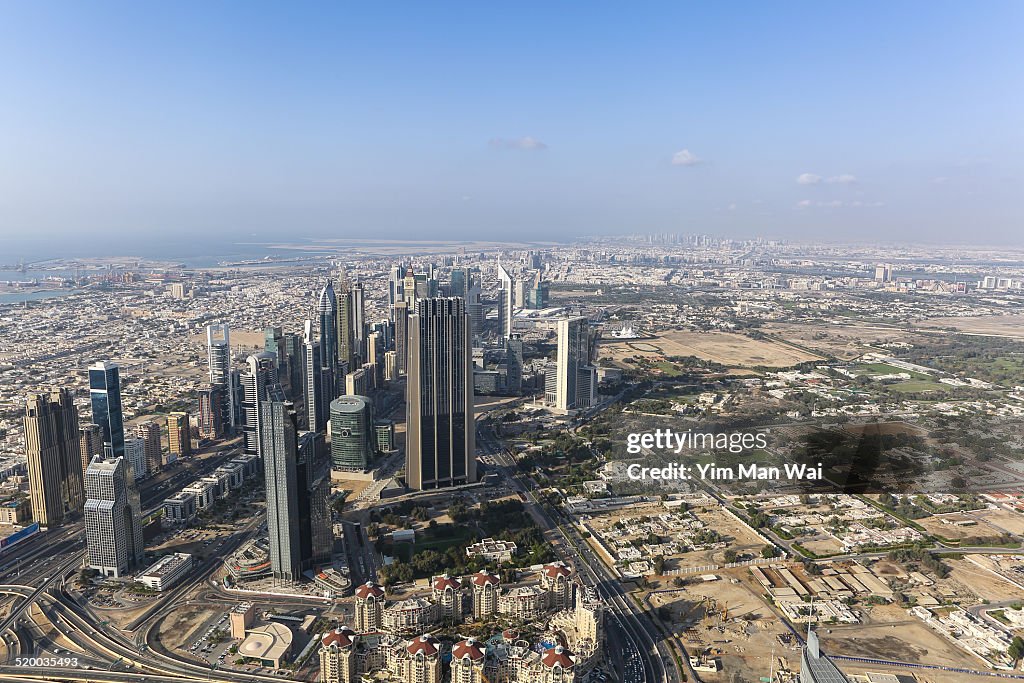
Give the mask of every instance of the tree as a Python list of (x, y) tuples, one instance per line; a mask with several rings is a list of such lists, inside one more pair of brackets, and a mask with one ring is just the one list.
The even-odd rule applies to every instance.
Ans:
[(779, 552), (775, 545), (767, 544), (762, 548), (761, 556), (766, 559), (776, 558), (779, 554)]
[(724, 561), (729, 564), (736, 562), (738, 556), (736, 551), (732, 548), (724, 550)]

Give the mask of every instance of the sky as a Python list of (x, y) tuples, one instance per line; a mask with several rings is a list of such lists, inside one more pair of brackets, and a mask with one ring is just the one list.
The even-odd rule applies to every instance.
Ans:
[(673, 232), (837, 241), (892, 241), (1024, 246), (1024, 40), (1024, 2), (551, 3), (341, 2), (33, 2), (0, 0), (0, 255), (100, 245), (132, 254), (136, 245), (210, 241), (348, 238), (566, 240), (582, 235)]

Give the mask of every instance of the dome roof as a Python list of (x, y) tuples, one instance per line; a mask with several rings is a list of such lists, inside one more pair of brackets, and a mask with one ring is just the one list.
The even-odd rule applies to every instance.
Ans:
[(560, 576), (565, 577), (569, 577), (572, 573), (570, 568), (562, 562), (559, 561), (545, 565), (542, 570), (545, 576), (553, 579)]
[(561, 646), (556, 646), (543, 654), (541, 660), (544, 666), (551, 668), (558, 666), (564, 669), (568, 669), (573, 667), (575, 663), (574, 659), (569, 652)]
[(410, 642), (406, 649), (410, 655), (416, 655), (421, 653), (426, 656), (430, 656), (437, 655), (439, 651), (439, 642), (436, 638), (429, 634), (424, 634)]
[(484, 646), (473, 638), (460, 641), (453, 646), (452, 653), (454, 659), (462, 659), (468, 656), (471, 660), (478, 661), (485, 657), (486, 650)]
[(433, 585), (434, 590), (443, 591), (449, 588), (455, 590), (459, 590), (461, 587), (461, 582), (456, 578), (451, 577), (447, 574), (442, 575), (434, 578)]
[(486, 571), (480, 571), (472, 576), (472, 584), (483, 587), (489, 584), (494, 585), (500, 585), (500, 579), (495, 575)]
[(351, 645), (354, 641), (356, 634), (351, 628), (341, 626), (333, 630), (326, 632), (321, 639), (322, 646), (326, 647), (333, 644), (343, 648)]
[(355, 596), (361, 599), (365, 599), (369, 597), (380, 598), (384, 596), (385, 592), (380, 586), (370, 581), (360, 586), (355, 589)]

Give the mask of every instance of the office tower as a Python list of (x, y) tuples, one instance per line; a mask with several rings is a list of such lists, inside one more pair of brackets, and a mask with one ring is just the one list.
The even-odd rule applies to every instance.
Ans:
[(60, 389), (47, 394), (39, 394), (28, 398), (24, 418), (25, 438), (30, 497), (34, 520), (42, 526), (49, 527), (61, 524), (67, 515), (80, 513), (85, 502), (81, 448), (77, 409), (74, 404), (72, 390)]
[[(338, 375), (335, 371), (338, 364), (338, 313), (337, 298), (331, 281), (328, 279), (318, 298), (320, 357), (321, 370), (331, 370), (332, 379)], [(334, 392), (333, 385), (325, 389), (329, 393)]]
[(354, 316), (353, 307), (354, 299), (350, 283), (346, 282), (341, 283), (341, 289), (337, 296), (337, 326), (338, 360), (339, 364), (346, 365), (349, 372), (356, 365), (357, 350), (353, 325)]
[(891, 264), (880, 264), (876, 266), (874, 280), (885, 283), (893, 281), (894, 277), (894, 266)]
[(80, 425), (80, 445), (82, 468), (83, 473), (94, 455), (103, 455), (103, 440), (102, 433), (98, 425), (92, 424)]
[(526, 307), (527, 298), (527, 294), (530, 284), (527, 280), (521, 278), (514, 281), (514, 307), (521, 309)]
[(849, 679), (829, 658), (820, 652), (820, 645), (816, 630), (810, 625), (808, 632), (805, 645), (802, 651), (800, 666), (800, 683), (848, 683)]
[(522, 338), (517, 334), (515, 334), (506, 341), (506, 371), (505, 388), (507, 392), (517, 394), (522, 391), (523, 353), (523, 343)]
[(409, 320), (409, 354), (407, 396), (407, 457), (406, 474), (408, 486), (420, 490), (470, 483), (477, 479), (474, 447), (475, 425), (473, 410), (473, 379), (471, 355), (471, 326), (462, 298), (431, 298), (417, 302), (417, 312)]
[(352, 329), (353, 333), (354, 349), (360, 360), (366, 362), (365, 347), (367, 328), (365, 317), (365, 288), (363, 284), (357, 281), (351, 288), (352, 306)]
[(90, 394), (92, 407), (93, 422), (99, 426), (103, 439), (105, 457), (117, 458), (124, 455), (124, 442), (123, 419), (120, 390), (119, 369), (115, 363), (99, 362), (89, 367)]
[(147, 473), (152, 474), (159, 472), (162, 466), (161, 449), (161, 428), (158, 422), (154, 420), (148, 420), (136, 426), (135, 435), (143, 440), (145, 445), (145, 464)]
[(125, 459), (132, 469), (133, 481), (139, 481), (145, 478), (148, 474), (148, 470), (146, 460), (146, 443), (143, 438), (137, 436), (125, 438)]
[(376, 453), (376, 441), (375, 437), (372, 404), (367, 397), (359, 395), (347, 395), (335, 399), (331, 404), (331, 469), (340, 472), (362, 472), (367, 470)]
[(287, 354), (284, 342), (284, 335), (282, 327), (268, 327), (264, 329), (264, 351), (274, 354), (277, 358), (278, 380), (287, 396), (291, 396), (291, 387), (290, 382), (291, 376), (288, 370), (288, 361)]
[(475, 339), (479, 336), (484, 328), (484, 310), (481, 299), (481, 290), (478, 278), (473, 276), (471, 273), (467, 303), (467, 311), (470, 316)]
[(300, 562), (303, 570), (331, 562), (333, 546), (333, 533), (330, 510), (328, 502), (330, 495), (330, 477), (323, 456), (327, 452), (324, 432), (306, 432), (299, 433), (297, 470), (300, 547)]
[(393, 308), (394, 328), (394, 347), (396, 355), (396, 370), (399, 376), (405, 376), (407, 372), (408, 325), (408, 314), (409, 310), (407, 302), (402, 301), (398, 301)]
[(138, 492), (128, 470), (129, 466), (123, 456), (105, 460), (96, 455), (90, 463), (85, 476), (86, 501), (85, 506), (85, 524), (87, 548), (87, 564), (104, 576), (117, 578), (134, 569), (142, 568), (144, 561), (144, 551), (141, 513)]
[(511, 275), (502, 265), (498, 264), (497, 268), (500, 288), (498, 299), (498, 333), (500, 338), (504, 340), (511, 336), (514, 313), (514, 292), (515, 282)]
[[(303, 367), (303, 340), (301, 335), (294, 333), (285, 333), (281, 343), (283, 347), (286, 362), (285, 367), (289, 376), (287, 385), (285, 389), (287, 397), (294, 402), (301, 402), (304, 395), (303, 378), (304, 374)], [(282, 381), (282, 385), (286, 384)]]
[(199, 392), (199, 405), (198, 420), (199, 434), (202, 439), (214, 440), (220, 438), (223, 434), (223, 424), (220, 408), (223, 403), (224, 388), (210, 385)]
[[(345, 394), (351, 396), (364, 396), (368, 394), (369, 385), (368, 370), (364, 367), (349, 373), (346, 377)], [(332, 404), (332, 415), (333, 413), (333, 402)]]
[(406, 270), (400, 265), (391, 268), (389, 276), (388, 302), (389, 312), (393, 310), (394, 305), (403, 299), (404, 287), (404, 274)]
[[(230, 343), (230, 332), (227, 323), (219, 326), (211, 325), (207, 326), (208, 358), (210, 381), (211, 385), (226, 388), (223, 396), (224, 402), (221, 411), (223, 425), (233, 431), (237, 428), (239, 412), (238, 395), (234, 389)], [(220, 339), (216, 338), (219, 331)]]
[(244, 452), (253, 455), (261, 455), (260, 448), (260, 404), (266, 397), (268, 388), (277, 384), (276, 369), (276, 356), (265, 352), (247, 357), (248, 373), (241, 377), (243, 392), (242, 400), (243, 418)]
[(386, 382), (394, 381), (398, 379), (397, 360), (397, 356), (394, 350), (385, 352), (383, 360), (383, 377)]
[(557, 332), (558, 344), (557, 349), (555, 407), (560, 410), (573, 410), (590, 407), (594, 403), (596, 384), (594, 367), (590, 365), (590, 337), (587, 317), (578, 316), (559, 320), (557, 324)]
[(412, 267), (409, 267), (406, 271), (403, 281), (403, 298), (410, 311), (415, 310), (415, 306), (417, 298), (416, 276)]
[(549, 285), (541, 279), (541, 273), (537, 273), (526, 295), (526, 307), (532, 309), (539, 310), (547, 307), (549, 298)]
[(363, 367), (366, 371), (369, 386), (374, 389), (380, 387), (382, 380), (382, 375), (381, 356), (383, 349), (383, 343), (381, 336), (378, 332), (370, 332), (365, 339), (365, 358)]
[(260, 429), (266, 487), (266, 512), (271, 568), (274, 578), (285, 581), (297, 581), (301, 576), (301, 559), (299, 529), (298, 490), (299, 486), (297, 470), (298, 449), (296, 417), (292, 405), (286, 402), (280, 387), (272, 387), (267, 396), (260, 404)]
[(333, 378), (329, 376), (330, 371), (321, 367), (320, 343), (314, 340), (312, 321), (307, 320), (305, 327), (306, 334), (303, 349), (303, 353), (305, 408), (303, 426), (310, 431), (324, 431), (326, 426), (329, 401), (328, 396), (333, 386)]
[(467, 282), (467, 271), (462, 268), (455, 268), (451, 271), (450, 280), (450, 295), (455, 297), (466, 298), (468, 293)]
[(167, 418), (169, 453), (177, 458), (189, 457), (192, 453), (191, 446), (191, 434), (190, 417), (187, 412), (171, 412)]
[(309, 432), (299, 435), (295, 411), (279, 386), (269, 388), (267, 398), (261, 404), (261, 437), (266, 485), (267, 523), (272, 575), (277, 579), (290, 582), (299, 581), (303, 570), (330, 560), (332, 543), (328, 505), (329, 482), (320, 470), (317, 454), (323, 447), (323, 435)]

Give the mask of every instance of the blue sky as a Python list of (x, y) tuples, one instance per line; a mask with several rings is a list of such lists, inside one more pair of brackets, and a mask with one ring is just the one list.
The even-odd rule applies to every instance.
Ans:
[(1024, 156), (1023, 4), (1018, 2), (778, 3), (472, 3), (2, 2), (0, 10), (0, 238), (14, 250), (19, 240), (80, 239), (101, 233), (130, 244), (169, 233), (188, 240), (214, 232), (233, 238), (488, 236), (535, 239), (604, 233), (705, 232), (736, 236), (1022, 244)]

